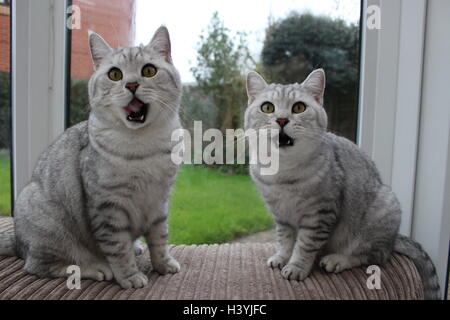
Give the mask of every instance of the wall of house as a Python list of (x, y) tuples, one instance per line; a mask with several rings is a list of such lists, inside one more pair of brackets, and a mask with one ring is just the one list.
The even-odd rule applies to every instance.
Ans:
[(9, 6), (4, 5), (0, 5), (0, 71), (10, 71), (10, 10)]
[[(73, 5), (80, 7), (81, 19), (81, 29), (72, 29), (72, 36), (71, 61), (71, 76), (75, 78), (88, 78), (92, 72), (92, 65), (87, 40), (87, 32), (89, 29), (98, 33), (114, 47), (119, 46), (128, 46), (133, 44), (135, 31), (134, 18), (135, 0), (122, 0), (118, 1), (104, 0), (73, 0)], [(10, 71), (10, 8), (6, 5), (0, 5), (0, 71)]]
[(128, 46), (133, 44), (135, 31), (134, 20), (135, 0), (122, 0), (118, 1), (104, 0), (73, 0), (73, 5), (79, 6), (81, 15), (81, 29), (72, 29), (71, 75), (73, 78), (88, 78), (92, 72), (92, 64), (87, 41), (88, 37), (88, 30), (91, 30), (101, 35), (112, 47), (123, 46)]

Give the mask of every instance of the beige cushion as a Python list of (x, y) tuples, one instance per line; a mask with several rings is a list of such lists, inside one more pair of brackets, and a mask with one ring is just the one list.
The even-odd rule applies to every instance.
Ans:
[[(368, 275), (363, 267), (344, 272), (338, 275), (325, 273), (316, 269), (304, 282), (288, 281), (282, 278), (279, 270), (272, 270), (266, 266), (266, 259), (274, 253), (275, 245), (271, 243), (263, 244), (237, 244), (172, 246), (170, 251), (183, 267), (179, 274), (161, 276), (153, 272), (147, 272), (150, 282), (147, 288), (124, 290), (113, 282), (97, 282), (89, 280), (81, 280), (81, 290), (68, 290), (65, 279), (41, 279), (23, 272), (23, 261), (14, 257), (0, 257), (0, 299), (238, 299), (243, 300), (264, 299), (423, 299), (423, 288), (417, 271), (411, 260), (396, 253), (389, 263), (381, 268), (381, 289), (368, 289), (366, 283)], [(12, 219), (0, 219), (0, 231), (13, 230)], [(147, 251), (145, 262), (140, 261), (141, 269), (149, 268)]]

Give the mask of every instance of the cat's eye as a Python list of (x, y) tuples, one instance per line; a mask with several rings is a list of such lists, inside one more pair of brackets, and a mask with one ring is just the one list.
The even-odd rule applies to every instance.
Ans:
[(121, 70), (115, 67), (114, 67), (109, 70), (108, 75), (109, 79), (111, 79), (113, 81), (118, 81), (122, 79), (123, 78), (123, 74), (122, 74)]
[(275, 111), (275, 107), (272, 103), (268, 102), (264, 102), (261, 106), (261, 111), (265, 113), (273, 113)]
[(154, 77), (156, 75), (157, 71), (156, 67), (151, 64), (146, 64), (142, 69), (142, 76), (145, 77), (149, 77), (147, 78)]
[(292, 113), (299, 114), (299, 113), (303, 113), (306, 109), (306, 105), (302, 102), (298, 102), (294, 104), (292, 108)]

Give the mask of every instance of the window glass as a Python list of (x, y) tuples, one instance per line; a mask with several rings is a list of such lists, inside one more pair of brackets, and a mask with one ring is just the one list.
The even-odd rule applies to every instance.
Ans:
[[(70, 79), (71, 77), (70, 98), (70, 106), (68, 116), (70, 126), (86, 119), (88, 114), (89, 108), (87, 93), (87, 82), (92, 72), (92, 62), (88, 46), (88, 29), (100, 34), (112, 47), (123, 46), (129, 46), (134, 44), (135, 8), (135, 0), (121, 0), (117, 1), (103, 0), (72, 0), (72, 14), (79, 17), (73, 16), (73, 27), (71, 31)], [(75, 23), (78, 18), (79, 24)]]
[(2, 48), (0, 51), (0, 216), (11, 215), (11, 156), (11, 104), (10, 95), (11, 91), (10, 84), (10, 74), (11, 70), (10, 61), (10, 21), (11, 14), (9, 1), (4, 0), (0, 2), (0, 47)]
[[(243, 127), (243, 114), (246, 108), (245, 75), (250, 70), (256, 70), (271, 82), (285, 83), (300, 82), (315, 68), (324, 68), (327, 75), (327, 87), (325, 101), (331, 131), (355, 141), (358, 109), (360, 0), (265, 0), (231, 1), (207, 0), (189, 1), (105, 0), (73, 0), (72, 5), (78, 6), (81, 15), (80, 28), (71, 30), (71, 78), (69, 124), (73, 125), (88, 117), (87, 81), (92, 71), (92, 65), (87, 44), (87, 29), (97, 32), (114, 47), (147, 44), (159, 26), (167, 25), (171, 37), (173, 61), (180, 73), (183, 84), (183, 96), (180, 114), (183, 126), (193, 132), (195, 121), (201, 121), (203, 132), (209, 128), (217, 128), (222, 132)], [(272, 228), (272, 219), (251, 180), (246, 165), (203, 164), (182, 165), (171, 199), (170, 242), (175, 244), (216, 243), (231, 241), (241, 236)]]

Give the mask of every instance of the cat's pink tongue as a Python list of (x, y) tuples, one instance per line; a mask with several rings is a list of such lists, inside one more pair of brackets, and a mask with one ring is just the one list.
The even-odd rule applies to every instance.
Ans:
[(129, 116), (132, 112), (136, 112), (140, 111), (140, 110), (144, 104), (143, 102), (136, 98), (134, 98), (128, 105), (124, 107), (124, 109), (127, 113)]

